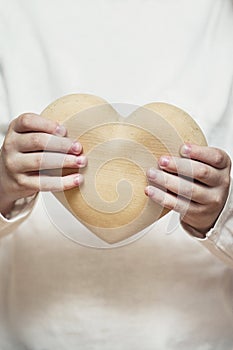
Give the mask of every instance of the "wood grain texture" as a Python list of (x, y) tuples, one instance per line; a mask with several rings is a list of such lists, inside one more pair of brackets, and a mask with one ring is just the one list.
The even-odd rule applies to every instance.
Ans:
[[(92, 232), (108, 243), (115, 243), (123, 240), (141, 231), (166, 214), (168, 210), (151, 201), (144, 193), (147, 182), (145, 174), (147, 169), (152, 166), (156, 167), (158, 158), (163, 154), (179, 156), (179, 149), (183, 142), (189, 142), (201, 145), (207, 145), (205, 138), (199, 127), (189, 115), (175, 106), (164, 103), (151, 103), (138, 108), (126, 118), (122, 117), (113, 107), (104, 100), (94, 95), (82, 94), (73, 94), (62, 97), (51, 104), (41, 113), (43, 117), (58, 121), (66, 126), (68, 132), (68, 136), (81, 142), (85, 153), (88, 158), (88, 167), (79, 170), (85, 177), (84, 184), (77, 188), (54, 194), (59, 201), (82, 223)], [(58, 171), (63, 175), (72, 171), (64, 169)]]

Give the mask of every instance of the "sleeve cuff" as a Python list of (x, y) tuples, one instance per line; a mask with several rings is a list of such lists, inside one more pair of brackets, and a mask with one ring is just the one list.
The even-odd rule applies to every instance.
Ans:
[(14, 205), (14, 206), (9, 214), (5, 216), (0, 213), (0, 220), (3, 222), (8, 223), (12, 223), (17, 221), (24, 217), (31, 211), (35, 201), (37, 197), (37, 194), (35, 194), (35, 195), (17, 200)]
[[(233, 193), (232, 178), (229, 190), (228, 197), (222, 210), (216, 221), (214, 226), (208, 231), (205, 238), (201, 238), (195, 237), (194, 238), (200, 241), (205, 241), (209, 239), (215, 240), (218, 239), (221, 234), (223, 225), (224, 225), (229, 216), (233, 214)], [(193, 229), (193, 232), (198, 234), (198, 230)]]
[(223, 261), (232, 267), (233, 267), (233, 192), (232, 179), (231, 182), (228, 197), (223, 209), (215, 223), (214, 227), (210, 229), (207, 233), (205, 238), (199, 238), (195, 236), (198, 235), (198, 230), (193, 229), (189, 231), (185, 230), (193, 239), (199, 241), (203, 245), (211, 252), (218, 257)]
[(10, 214), (7, 217), (3, 216), (0, 212), (0, 238), (1, 238), (9, 234), (15, 230), (27, 217), (31, 212), (33, 208), (37, 201), (38, 195), (37, 193), (36, 195), (23, 199), (16, 201), (14, 206)]

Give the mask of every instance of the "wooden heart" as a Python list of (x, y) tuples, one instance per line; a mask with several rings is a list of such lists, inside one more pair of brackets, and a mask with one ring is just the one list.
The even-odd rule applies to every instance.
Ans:
[[(146, 170), (151, 167), (156, 167), (158, 158), (163, 155), (179, 156), (179, 149), (184, 142), (188, 142), (203, 145), (207, 144), (204, 136), (196, 122), (184, 111), (172, 105), (164, 103), (151, 103), (138, 108), (126, 118), (122, 117), (110, 104), (97, 96), (86, 94), (73, 94), (62, 97), (51, 104), (42, 112), (42, 116), (62, 123), (68, 129), (68, 137), (79, 140), (83, 146), (84, 152), (88, 158), (88, 167), (74, 171), (84, 174), (85, 180), (84, 184), (77, 188), (54, 194), (59, 201), (82, 223), (91, 231), (103, 240), (112, 244), (123, 240), (141, 231), (166, 214), (168, 210), (153, 202), (145, 195), (144, 190), (147, 184)], [(68, 173), (63, 168), (62, 175)]]

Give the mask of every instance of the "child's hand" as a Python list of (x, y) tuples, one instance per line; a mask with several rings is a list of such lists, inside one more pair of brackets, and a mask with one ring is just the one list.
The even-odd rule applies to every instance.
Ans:
[[(228, 195), (230, 183), (230, 175), (231, 161), (228, 155), (224, 151), (215, 148), (186, 144), (181, 148), (180, 153), (183, 158), (175, 158), (164, 156), (160, 158), (158, 163), (160, 169), (149, 169), (147, 174), (148, 178), (153, 184), (153, 186), (149, 186), (145, 189), (145, 193), (154, 201), (165, 207), (176, 211), (181, 214), (181, 222), (184, 228), (194, 235), (202, 238), (215, 223), (225, 204)], [(199, 232), (193, 231), (193, 228)]]
[[(53, 176), (49, 175), (49, 170), (59, 168), (71, 168), (76, 169), (83, 167), (87, 164), (87, 158), (82, 154), (82, 146), (78, 143), (66, 137), (66, 129), (55, 122), (46, 119), (38, 115), (29, 113), (21, 115), (11, 122), (0, 153), (0, 213), (7, 214), (17, 199), (33, 195), (39, 191), (60, 191), (72, 188), (79, 185), (83, 180), (82, 175), (74, 174), (63, 176)], [(44, 175), (39, 176), (39, 170), (44, 171)], [(46, 176), (46, 169), (48, 171)]]

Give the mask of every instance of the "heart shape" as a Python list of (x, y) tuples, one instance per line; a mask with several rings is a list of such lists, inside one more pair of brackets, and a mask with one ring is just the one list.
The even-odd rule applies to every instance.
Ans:
[[(62, 123), (68, 129), (68, 137), (79, 140), (88, 159), (88, 167), (77, 170), (84, 174), (85, 182), (78, 188), (54, 193), (57, 199), (83, 224), (91, 231), (103, 240), (111, 244), (121, 241), (141, 231), (166, 214), (169, 210), (155, 203), (144, 194), (144, 190), (148, 182), (146, 176), (146, 170), (151, 167), (156, 167), (157, 159), (164, 154), (178, 156), (180, 147), (184, 142), (194, 143), (200, 145), (207, 145), (204, 135), (194, 120), (184, 111), (172, 105), (164, 103), (151, 103), (137, 108), (126, 118), (122, 117), (113, 106), (97, 96), (86, 94), (72, 94), (60, 98), (49, 105), (41, 114), (42, 116)], [(62, 169), (59, 174), (67, 174), (67, 169)]]

